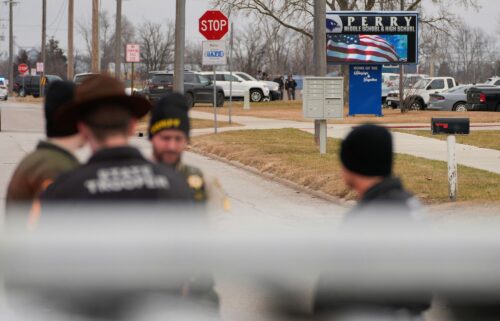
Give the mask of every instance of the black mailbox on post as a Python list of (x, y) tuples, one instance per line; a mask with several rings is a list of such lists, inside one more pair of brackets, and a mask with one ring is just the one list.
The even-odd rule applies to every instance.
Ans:
[(461, 134), (470, 134), (470, 118), (432, 118), (431, 123), (432, 128), (432, 132), (434, 135), (439, 134), (446, 134), (450, 135)]

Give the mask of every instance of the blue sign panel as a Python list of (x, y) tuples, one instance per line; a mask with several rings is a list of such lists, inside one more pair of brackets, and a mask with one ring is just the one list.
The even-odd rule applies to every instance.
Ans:
[(224, 51), (219, 50), (215, 50), (213, 51), (208, 51), (207, 53), (207, 57), (216, 58), (220, 58), (224, 57)]
[(349, 116), (362, 115), (370, 115), (383, 116), (381, 99), (382, 95), (382, 65), (350, 65), (349, 92)]

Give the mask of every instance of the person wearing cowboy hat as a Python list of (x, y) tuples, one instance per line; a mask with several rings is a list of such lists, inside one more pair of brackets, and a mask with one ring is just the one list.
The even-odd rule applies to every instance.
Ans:
[(192, 200), (193, 196), (183, 177), (173, 170), (146, 160), (138, 149), (129, 146), (129, 139), (135, 132), (137, 120), (145, 116), (151, 110), (151, 105), (146, 99), (136, 96), (126, 96), (124, 86), (117, 80), (111, 77), (103, 75), (96, 75), (88, 79), (77, 87), (74, 101), (62, 107), (56, 116), (58, 122), (77, 127), (80, 133), (88, 142), (93, 154), (86, 164), (75, 170), (62, 175), (44, 191), (41, 197), (43, 207), (44, 202), (61, 201), (85, 200), (114, 201), (118, 200), (139, 201)]
[[(85, 141), (78, 131), (75, 124), (72, 126), (65, 126), (55, 119), (55, 115), (61, 108), (65, 104), (69, 102), (74, 98), (75, 92), (75, 86), (72, 82), (58, 81), (50, 85), (48, 89), (44, 104), (44, 110), (46, 133), (47, 139), (39, 142), (35, 150), (26, 156), (18, 165), (9, 183), (6, 199), (7, 207), (7, 213), (12, 214), (26, 214), (33, 202), (39, 195), (56, 177), (65, 172), (75, 169), (80, 165), (74, 153), (84, 145)], [(21, 209), (26, 207), (26, 211)]]
[(189, 108), (188, 103), (185, 97), (178, 93), (173, 93), (162, 98), (154, 107), (152, 111), (148, 130), (149, 138), (152, 144), (153, 150), (153, 157), (156, 162), (163, 164), (178, 171), (182, 175), (193, 192), (196, 201), (201, 202), (208, 202), (214, 204), (214, 209), (222, 208), (228, 211), (230, 206), (228, 198), (217, 180), (212, 180), (208, 183), (202, 171), (197, 167), (187, 164), (182, 161), (182, 154), (187, 148), (190, 136), (190, 122), (188, 114)]

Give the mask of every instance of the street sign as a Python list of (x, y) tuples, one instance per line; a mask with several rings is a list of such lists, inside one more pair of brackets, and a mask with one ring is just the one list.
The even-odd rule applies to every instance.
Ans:
[(36, 68), (31, 68), (30, 75), (32, 76), (36, 76), (37, 75), (37, 71)]
[(36, 71), (40, 73), (43, 73), (44, 71), (44, 63), (42, 62), (37, 62), (36, 67)]
[(140, 62), (140, 45), (136, 44), (127, 44), (126, 47), (126, 62), (131, 63), (136, 63)]
[(226, 41), (203, 41), (203, 57), (202, 64), (206, 66), (213, 65), (227, 65), (227, 56)]
[(223, 38), (227, 34), (229, 30), (229, 21), (227, 17), (220, 11), (216, 10), (211, 10), (206, 12), (199, 20), (199, 30), (202, 35), (208, 40), (219, 40)]
[(18, 72), (22, 74), (26, 73), (27, 71), (28, 73), (29, 68), (27, 64), (22, 63), (18, 65)]

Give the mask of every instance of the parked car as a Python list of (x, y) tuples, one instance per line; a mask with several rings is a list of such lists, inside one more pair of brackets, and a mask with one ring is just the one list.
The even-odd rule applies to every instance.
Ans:
[[(40, 75), (32, 76), (31, 75), (25, 76), (20, 75), (15, 78), (13, 87), (13, 91), (17, 93), (20, 97), (24, 97), (28, 95), (32, 95), (34, 97), (40, 97)], [(57, 81), (62, 81), (61, 77), (54, 75), (45, 75), (46, 80), (45, 87), (45, 92), (52, 82)]]
[(96, 73), (79, 73), (81, 74), (76, 74), (73, 79), (73, 81), (76, 85), (80, 85), (82, 83), (88, 78), (94, 75), (99, 75)]
[[(263, 101), (269, 98), (270, 91), (267, 85), (263, 81), (259, 81), (247, 74), (242, 72), (233, 72), (232, 77), (233, 87), (232, 98), (243, 98), (246, 91), (249, 92), (250, 97), (250, 101), (255, 102)], [(230, 72), (218, 72), (216, 74), (217, 85), (223, 87), (225, 98), (230, 98), (230, 88), (231, 76)], [(213, 72), (200, 72), (210, 80), (213, 81)]]
[[(475, 85), (470, 84), (468, 85), (463, 85), (452, 88), (439, 94), (430, 94), (430, 101), (428, 107), (429, 110), (452, 111), (463, 112), (467, 111), (467, 91)], [(494, 87), (493, 85), (477, 85), (481, 88), (489, 88)]]
[[(197, 72), (184, 71), (184, 94), (188, 100), (188, 104), (191, 108), (197, 103), (212, 103), (214, 95), (214, 86), (212, 81), (211, 81), (202, 74)], [(173, 89), (174, 72), (154, 72), (150, 74), (150, 79), (147, 80), (146, 85), (143, 92), (146, 97), (152, 101), (156, 101), (165, 95), (171, 93)], [(223, 107), (225, 98), (223, 88), (220, 86), (216, 86), (216, 107)]]
[(4, 80), (0, 79), (0, 99), (5, 101), (8, 100), (8, 89), (6, 85)]
[(496, 77), (489, 78), (485, 83), (485, 84), (489, 85), (500, 86), (500, 77), (494, 76)]
[[(429, 78), (424, 78), (417, 82), (412, 88), (404, 89), (405, 104), (409, 109), (418, 110), (423, 110), (427, 108), (430, 100), (430, 94), (438, 94), (458, 85), (453, 77), (427, 77)], [(393, 91), (388, 96), (387, 101), (392, 106), (399, 105), (399, 91)]]
[(469, 89), (467, 93), (467, 109), (473, 111), (500, 111), (500, 87), (497, 86), (484, 88), (485, 87), (474, 86)]

